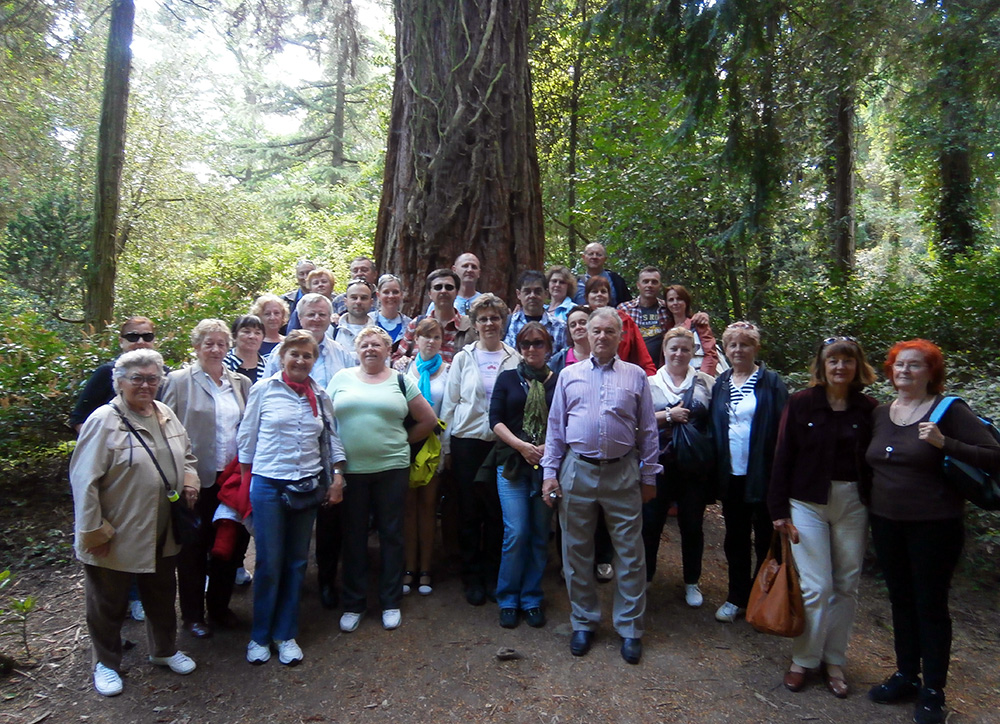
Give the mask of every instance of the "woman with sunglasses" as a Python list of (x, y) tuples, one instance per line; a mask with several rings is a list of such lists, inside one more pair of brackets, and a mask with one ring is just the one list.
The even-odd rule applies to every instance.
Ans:
[(952, 402), (936, 424), (930, 420), (944, 393), (945, 365), (941, 349), (923, 338), (896, 343), (890, 350), (883, 369), (898, 394), (890, 404), (880, 405), (874, 412), (872, 438), (865, 456), (873, 471), (870, 516), (873, 545), (885, 579), (891, 605), (897, 672), (869, 691), (868, 697), (876, 703), (889, 704), (918, 699), (912, 720), (918, 724), (937, 724), (945, 721), (944, 703), (952, 636), (952, 624), (948, 606), (950, 582), (960, 558), (964, 536), (964, 499), (950, 486), (942, 471), (945, 455), (995, 475), (1000, 468), (1000, 448), (980, 420), (963, 402)]
[[(725, 527), (724, 549), (728, 570), (728, 597), (716, 612), (715, 619), (730, 624), (745, 613), (753, 581), (769, 549), (773, 528), (766, 501), (780, 416), (788, 396), (785, 384), (776, 373), (767, 369), (757, 358), (760, 348), (760, 332), (755, 325), (745, 321), (729, 324), (723, 335), (723, 348), (733, 367), (717, 377), (712, 392), (709, 417), (716, 458), (716, 482), (721, 500)], [(752, 554), (756, 551), (756, 565), (752, 565)], [(707, 491), (710, 500), (716, 491)]]
[(545, 504), (541, 496), (542, 473), (540, 462), (544, 449), (548, 413), (558, 376), (546, 364), (546, 358), (552, 350), (552, 338), (543, 325), (537, 322), (528, 322), (516, 336), (516, 345), (523, 358), (515, 369), (504, 371), (498, 376), (490, 402), (490, 425), (497, 438), (497, 487), (503, 515), (504, 535), (496, 592), (500, 626), (514, 629), (522, 615), (528, 625), (537, 628), (545, 625), (541, 581), (547, 558), (548, 537), (553, 509)]
[(781, 418), (767, 503), (774, 529), (790, 535), (805, 606), (806, 628), (792, 644), (792, 663), (784, 678), (784, 686), (795, 693), (802, 689), (811, 673), (823, 667), (827, 687), (837, 698), (845, 698), (849, 692), (843, 669), (847, 646), (856, 611), (857, 593), (866, 545), (868, 516), (862, 497), (862, 481), (869, 481), (871, 472), (863, 459), (872, 435), (872, 412), (878, 402), (860, 391), (876, 379), (859, 342), (849, 337), (832, 337), (823, 341), (812, 364), (809, 387), (791, 396)]

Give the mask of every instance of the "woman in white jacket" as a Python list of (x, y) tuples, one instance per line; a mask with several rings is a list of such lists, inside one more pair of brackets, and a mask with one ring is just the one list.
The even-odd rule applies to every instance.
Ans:
[(495, 590), (503, 536), (502, 513), (497, 491), (495, 473), (476, 482), (479, 470), (493, 449), (496, 438), (489, 425), (489, 404), (494, 384), (500, 372), (516, 368), (521, 358), (517, 351), (501, 341), (509, 311), (505, 303), (493, 293), (480, 295), (470, 306), (469, 315), (478, 333), (479, 341), (467, 345), (454, 356), (440, 413), (448, 429), (442, 446), (454, 473), (461, 516), (459, 538), (462, 560), (462, 576), (466, 600), (472, 605), (482, 605)]

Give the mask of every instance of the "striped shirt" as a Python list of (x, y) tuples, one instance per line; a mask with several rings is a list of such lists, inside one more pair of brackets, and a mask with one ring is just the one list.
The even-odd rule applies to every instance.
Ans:
[(658, 461), (657, 429), (649, 384), (642, 368), (614, 357), (607, 365), (600, 365), (592, 355), (588, 360), (566, 367), (560, 375), (549, 412), (545, 453), (542, 462), (545, 478), (556, 478), (562, 461), (570, 448), (579, 455), (605, 460), (623, 457), (638, 447), (642, 483), (655, 485), (655, 475), (663, 470)]

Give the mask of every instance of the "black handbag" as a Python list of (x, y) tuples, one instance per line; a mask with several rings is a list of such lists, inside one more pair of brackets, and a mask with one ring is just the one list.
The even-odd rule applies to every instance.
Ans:
[(288, 482), (284, 484), (280, 497), (285, 510), (292, 512), (299, 512), (306, 511), (319, 507), (326, 498), (328, 490), (332, 480), (332, 465), (330, 459), (330, 438), (332, 430), (322, 405), (322, 400), (317, 400), (323, 424), (319, 442), (321, 465), (320, 473), (297, 481)]
[[(703, 431), (698, 429), (692, 421), (687, 423), (674, 425), (672, 429), (672, 448), (677, 467), (685, 475), (698, 478), (708, 478), (714, 476), (715, 452), (711, 436), (707, 430)], [(680, 403), (684, 408), (689, 410), (693, 408), (694, 388), (700, 381), (696, 379), (685, 393)]]
[(163, 482), (168, 500), (170, 504), (172, 531), (176, 542), (180, 545), (192, 544), (198, 540), (201, 534), (202, 520), (196, 511), (187, 506), (178, 493), (172, 489), (156, 457), (138, 431), (114, 403), (109, 404), (133, 436), (137, 438), (150, 457)]
[[(953, 488), (966, 499), (982, 509), (992, 511), (1000, 510), (1000, 483), (994, 475), (946, 455), (943, 462), (943, 471), (946, 479)], [(938, 424), (950, 405), (956, 401), (961, 401), (959, 397), (950, 396), (942, 398), (929, 417), (931, 423)], [(995, 440), (1000, 444), (1000, 433), (988, 418), (979, 417), (980, 422), (982, 422)]]

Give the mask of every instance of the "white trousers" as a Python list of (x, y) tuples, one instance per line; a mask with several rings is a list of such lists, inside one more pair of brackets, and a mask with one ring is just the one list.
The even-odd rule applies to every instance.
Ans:
[(828, 502), (824, 505), (794, 500), (790, 500), (792, 520), (800, 535), (800, 542), (791, 549), (799, 572), (806, 616), (806, 629), (793, 643), (793, 664), (812, 669), (823, 663), (840, 666), (846, 664), (846, 650), (856, 611), (858, 588), (867, 539), (868, 510), (859, 500), (856, 482), (832, 481)]

